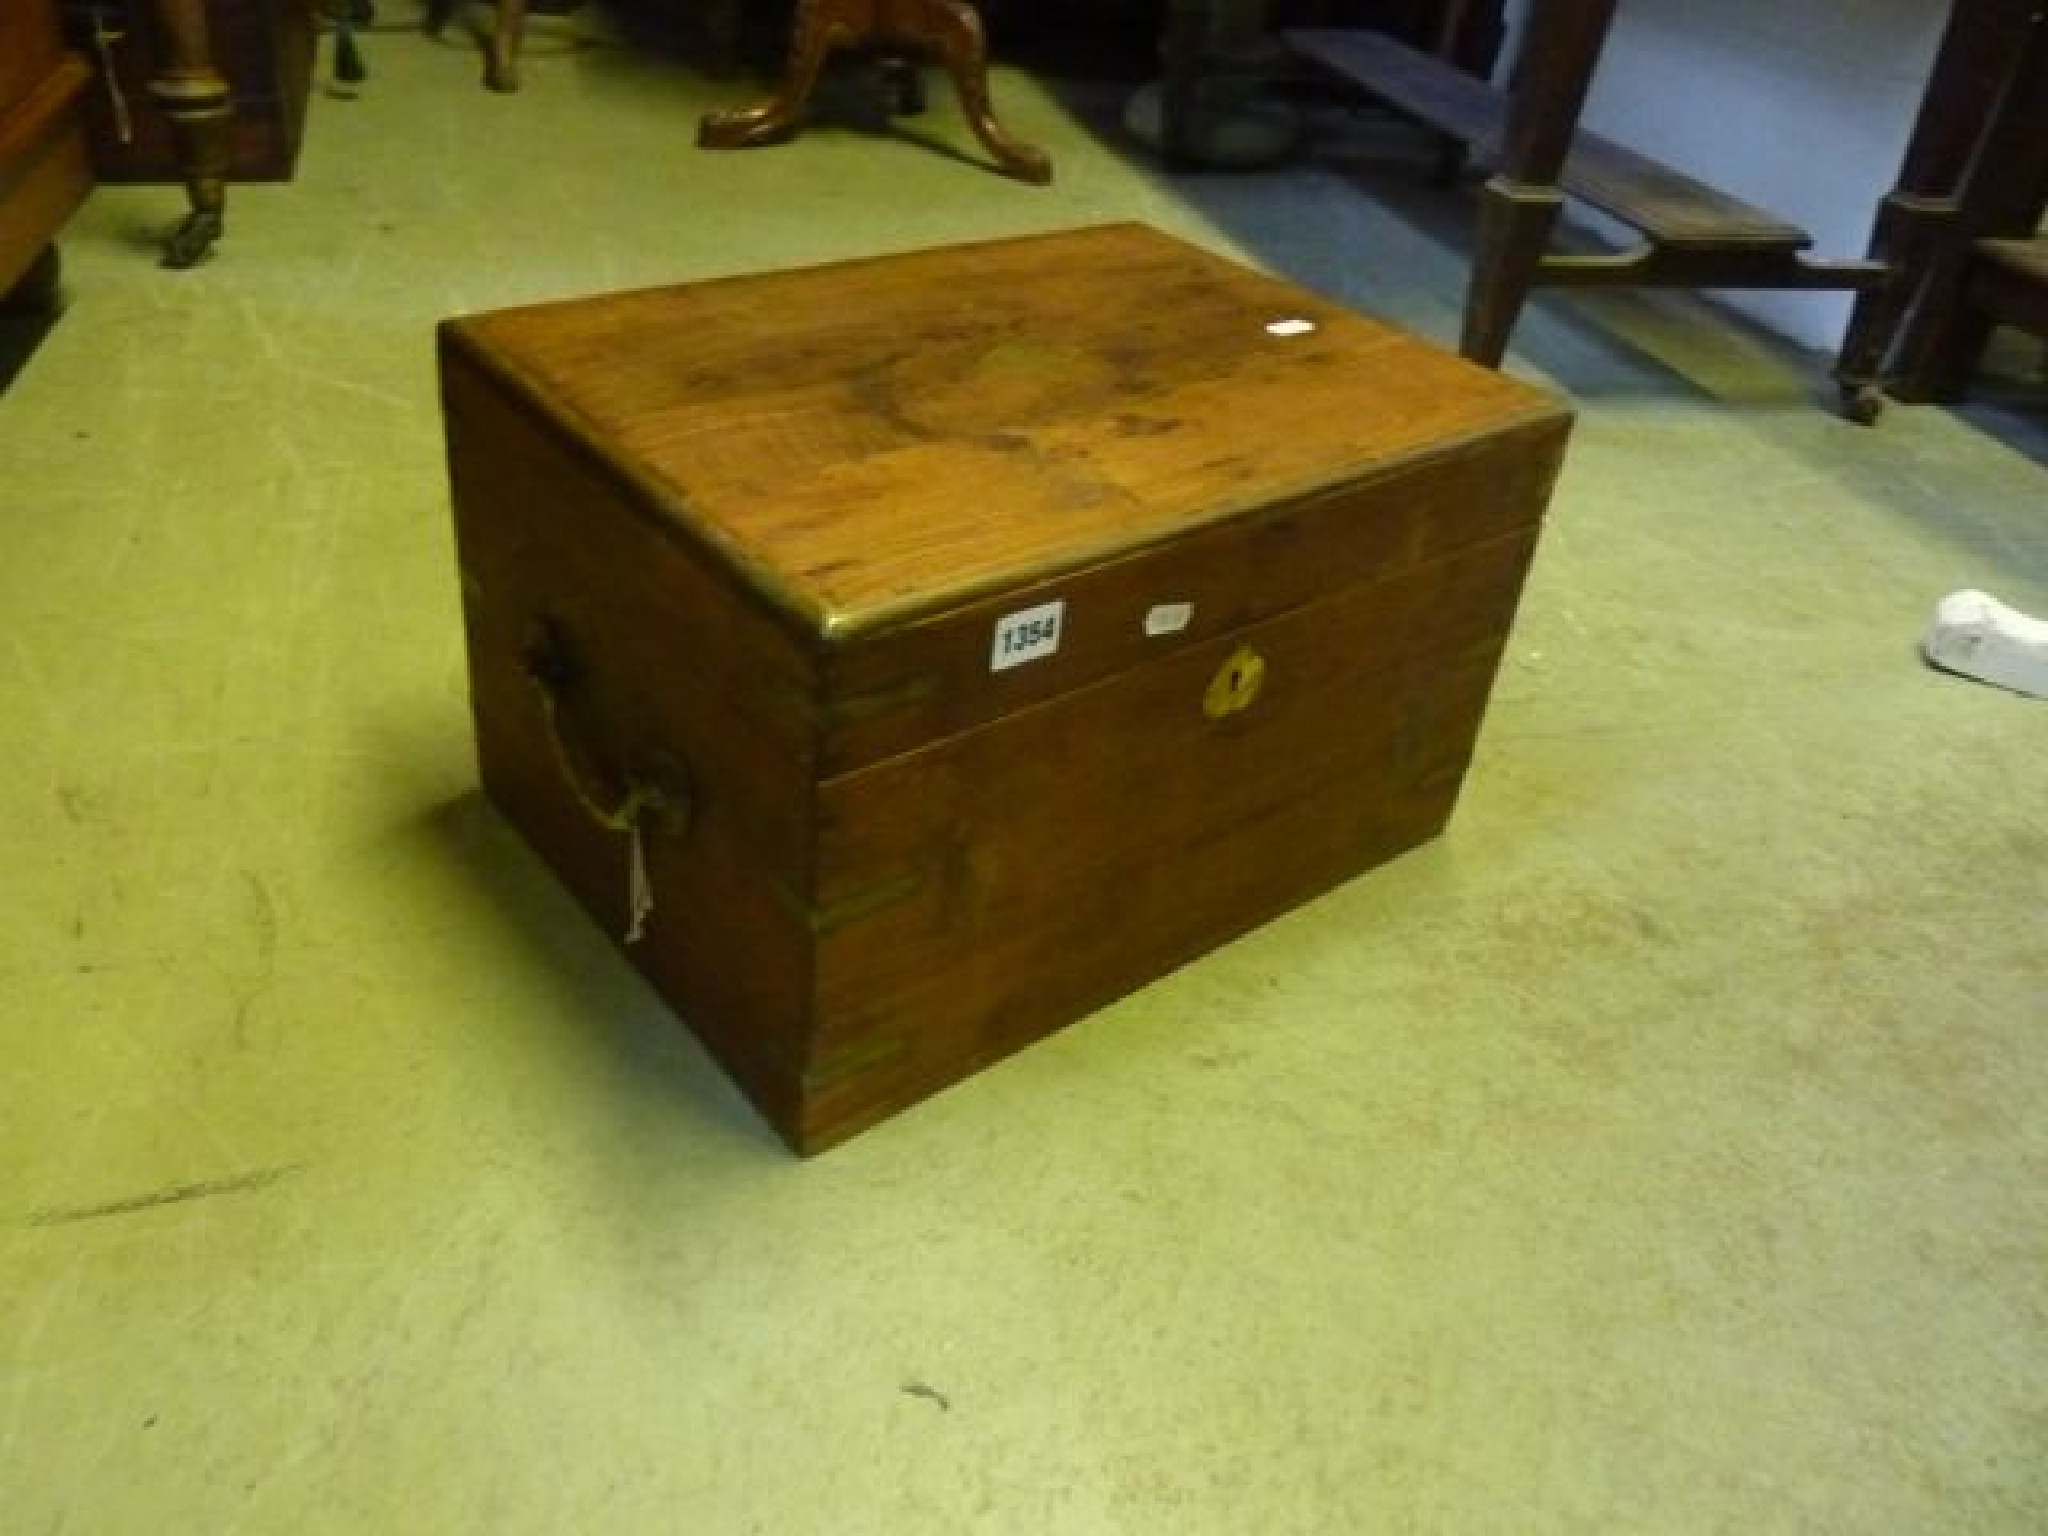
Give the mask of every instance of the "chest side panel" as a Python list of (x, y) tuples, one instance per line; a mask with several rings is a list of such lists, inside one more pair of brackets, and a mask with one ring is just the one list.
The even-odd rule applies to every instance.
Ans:
[(805, 727), (805, 659), (634, 506), (632, 488), (610, 477), (458, 355), (444, 358), (444, 395), (475, 732), (484, 789), (606, 931), (620, 939), (632, 923), (632, 837), (606, 822), (638, 788), (662, 803), (642, 820), (641, 846), (654, 906), (628, 953), (776, 1120), (802, 1050), (811, 1005), (814, 782)]

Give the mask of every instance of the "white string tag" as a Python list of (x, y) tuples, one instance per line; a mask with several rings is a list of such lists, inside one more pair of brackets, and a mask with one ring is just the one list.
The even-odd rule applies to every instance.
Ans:
[(647, 918), (653, 910), (654, 898), (645, 860), (643, 837), (640, 821), (636, 815), (628, 824), (629, 848), (628, 895), (628, 923), (623, 942), (629, 945), (639, 942), (645, 935)]

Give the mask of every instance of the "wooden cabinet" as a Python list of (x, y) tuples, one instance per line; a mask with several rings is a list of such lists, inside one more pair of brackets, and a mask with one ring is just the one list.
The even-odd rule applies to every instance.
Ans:
[(54, 0), (10, 0), (0, 8), (0, 295), (41, 303), (53, 296), (55, 279), (54, 238), (91, 185), (91, 171), (76, 106), (91, 76), (87, 64), (62, 46)]
[[(206, 0), (201, 8), (212, 63), (229, 84), (231, 114), (226, 132), (227, 178), (236, 181), (282, 181), (293, 176), (303, 133), (316, 50), (314, 12), (309, 0)], [(187, 175), (169, 118), (151, 102), (150, 85), (170, 53), (166, 24), (153, 0), (61, 0), (71, 37), (84, 43), (98, 24), (110, 32), (106, 55), (113, 89), (95, 90), (85, 104), (85, 119), (96, 176), (103, 182), (179, 182)]]

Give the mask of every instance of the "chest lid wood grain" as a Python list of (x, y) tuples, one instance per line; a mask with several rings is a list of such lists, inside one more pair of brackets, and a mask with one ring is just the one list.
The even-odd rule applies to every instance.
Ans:
[(1518, 426), (1563, 419), (1557, 400), (1305, 291), (1139, 225), (1123, 224), (506, 310), (449, 322), (443, 338), (636, 487), (666, 533), (723, 561), (795, 630), (831, 644), (1150, 548), (1205, 525), (1381, 474)]

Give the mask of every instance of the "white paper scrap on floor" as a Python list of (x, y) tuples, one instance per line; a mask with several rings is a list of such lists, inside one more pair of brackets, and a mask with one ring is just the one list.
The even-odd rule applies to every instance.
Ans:
[(2035, 697), (2048, 698), (2048, 621), (2027, 616), (1981, 591), (1967, 589), (1947, 595), (1938, 605), (1922, 647), (1926, 660), (1935, 667)]

